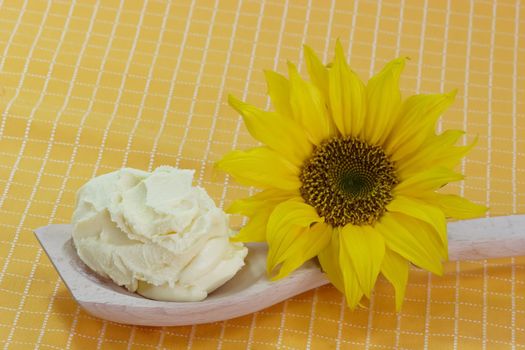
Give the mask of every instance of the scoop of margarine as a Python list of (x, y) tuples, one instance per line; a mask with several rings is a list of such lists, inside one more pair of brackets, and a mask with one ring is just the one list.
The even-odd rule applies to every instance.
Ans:
[(234, 276), (243, 265), (247, 250), (242, 244), (229, 242), (230, 231), (227, 216), (222, 210), (216, 207), (213, 201), (202, 188), (192, 186), (193, 171), (161, 166), (151, 173), (127, 168), (94, 178), (78, 190), (76, 207), (73, 216), (73, 240), (79, 256), (85, 264), (101, 275), (110, 278), (119, 285), (152, 299), (176, 301), (199, 301)]

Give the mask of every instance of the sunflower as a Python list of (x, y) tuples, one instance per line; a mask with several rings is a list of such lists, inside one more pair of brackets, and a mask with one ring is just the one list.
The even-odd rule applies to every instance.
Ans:
[(355, 308), (364, 296), (369, 297), (380, 273), (395, 287), (396, 309), (400, 308), (404, 297), (410, 263), (439, 275), (448, 254), (446, 224), (446, 217), (463, 219), (482, 215), (487, 209), (457, 195), (435, 192), (448, 183), (461, 180), (463, 176), (453, 170), (473, 145), (457, 146), (457, 142), (464, 132), (452, 129), (436, 135), (435, 125), (439, 117), (453, 102), (456, 92), (427, 95), (414, 95), (402, 101), (398, 80), (406, 62), (404, 57), (390, 62), (365, 85), (348, 66), (341, 45), (338, 40), (332, 64), (324, 65), (309, 47), (305, 47), (305, 55), (310, 81), (303, 80), (293, 64), (288, 63), (288, 79), (273, 71), (265, 71), (268, 91), (275, 111), (264, 111), (230, 96), (229, 103), (241, 115), (250, 134), (264, 145), (247, 150), (235, 150), (225, 155), (216, 165), (242, 184), (262, 188), (262, 192), (234, 202), (227, 211), (247, 216), (250, 220), (233, 239), (244, 242), (267, 241), (269, 248), (267, 262), (268, 273), (273, 280), (285, 277), (309, 259), (316, 257), (331, 283), (345, 295), (349, 308)]

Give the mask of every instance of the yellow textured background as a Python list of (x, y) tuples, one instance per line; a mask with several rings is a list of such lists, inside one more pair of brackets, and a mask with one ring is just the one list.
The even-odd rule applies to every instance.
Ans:
[(402, 80), (403, 94), (460, 90), (455, 104), (444, 116), (441, 126), (466, 129), (468, 141), (479, 135), (479, 144), (461, 166), (468, 176), (466, 181), (449, 189), (491, 207), (489, 216), (525, 212), (525, 5), (517, 1), (337, 1), (218, 1), (138, 2), (0, 1), (0, 344), (6, 349), (194, 348), (253, 349), (353, 348), (358, 349), (525, 349), (525, 258), (447, 263), (443, 278), (412, 269), (403, 312), (394, 313), (392, 288), (381, 278), (368, 308), (352, 312), (344, 308), (342, 296), (328, 285), (257, 313), (219, 323), (189, 327), (158, 328), (132, 327), (99, 320), (79, 309), (30, 231), (45, 224), (69, 222), (76, 189), (91, 177), (126, 166), (148, 169), (164, 164), (197, 169), (196, 184), (204, 186), (222, 206), (250, 192), (213, 170), (213, 162), (228, 150), (254, 145), (236, 113), (224, 103), (229, 92), (258, 105), (269, 107), (262, 69), (286, 70), (286, 60), (296, 61), (304, 72), (301, 44), (308, 43), (326, 60), (331, 59), (336, 37), (342, 40), (353, 67), (364, 80), (394, 56), (403, 55), (411, 57)]

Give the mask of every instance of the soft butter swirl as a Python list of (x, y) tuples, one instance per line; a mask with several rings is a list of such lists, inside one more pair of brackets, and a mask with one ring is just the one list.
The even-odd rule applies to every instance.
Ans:
[(76, 207), (72, 219), (74, 227), (73, 240), (79, 256), (91, 269), (133, 292), (137, 292), (152, 299), (178, 301), (199, 301), (234, 276), (243, 265), (247, 250), (242, 244), (229, 242), (230, 231), (227, 215), (215, 205), (204, 189), (192, 186), (193, 170), (183, 170), (170, 167), (159, 167), (151, 173), (134, 169), (126, 168), (94, 178), (78, 190)]

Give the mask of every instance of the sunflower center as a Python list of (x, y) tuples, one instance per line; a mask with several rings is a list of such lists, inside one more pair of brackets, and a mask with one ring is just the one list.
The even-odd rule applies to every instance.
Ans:
[(368, 189), (370, 185), (369, 179), (361, 174), (349, 173), (351, 174), (346, 174), (342, 176), (339, 184), (342, 190), (348, 193), (356, 196), (362, 193)]
[(328, 140), (317, 146), (311, 157), (306, 161), (301, 170), (300, 177), (302, 184), (300, 192), (305, 202), (314, 207), (320, 216), (325, 218), (326, 222), (335, 227), (343, 226), (347, 224), (360, 225), (373, 224), (382, 216), (386, 209), (386, 205), (392, 200), (392, 189), (398, 183), (393, 162), (388, 157), (381, 147), (370, 145), (356, 138), (347, 137), (345, 138), (337, 137)]

